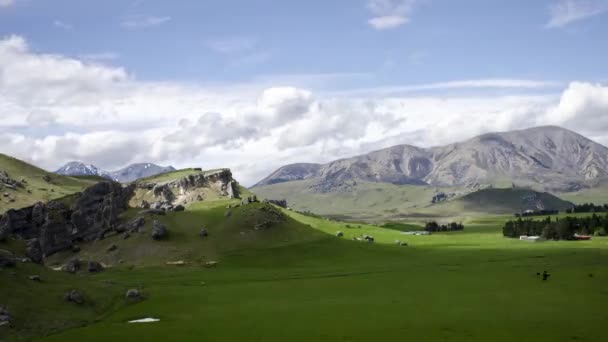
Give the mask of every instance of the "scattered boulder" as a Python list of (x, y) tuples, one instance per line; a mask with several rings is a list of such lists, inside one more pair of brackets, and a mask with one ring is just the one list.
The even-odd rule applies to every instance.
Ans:
[(64, 300), (70, 302), (81, 305), (82, 304), (84, 304), (85, 300), (83, 294), (76, 290), (72, 290), (64, 294)]
[(134, 301), (141, 300), (142, 298), (141, 292), (137, 289), (129, 289), (126, 293), (125, 298), (128, 300)]
[(158, 220), (154, 220), (152, 226), (152, 233), (151, 235), (154, 240), (160, 240), (166, 237), (168, 233), (166, 227), (159, 221)]
[(73, 253), (77, 253), (81, 251), (81, 248), (77, 245), (73, 245), (71, 249), (71, 250)]
[(118, 248), (119, 247), (115, 244), (113, 244), (111, 245), (107, 248), (108, 253), (109, 252), (116, 251)]
[(180, 205), (175, 206), (173, 210), (176, 212), (180, 212), (185, 211), (185, 207), (184, 206), (180, 204)]
[(81, 267), (81, 263), (79, 259), (71, 259), (67, 264), (63, 266), (63, 270), (69, 273), (75, 273), (79, 271)]
[(33, 276), (29, 276), (28, 278), (33, 281), (40, 282), (41, 282), (41, 277), (38, 275), (31, 275)]
[(145, 200), (142, 200), (139, 206), (139, 208), (145, 209), (149, 209), (150, 207), (150, 203)]
[(34, 262), (40, 264), (43, 262), (43, 255), (41, 247), (39, 240), (35, 238), (35, 239), (28, 240), (26, 246), (26, 256), (32, 260)]
[(228, 211), (227, 209), (224, 215), (226, 217), (231, 217), (232, 215), (232, 209), (228, 209)]
[(205, 237), (209, 236), (208, 235), (208, 233), (206, 229), (205, 228), (201, 228), (200, 233), (199, 231), (199, 236), (204, 238)]
[(216, 261), (209, 261), (205, 263), (205, 267), (212, 268), (217, 266), (218, 262)]
[(123, 235), (123, 240), (125, 240), (129, 238), (131, 237), (129, 236), (131, 236), (129, 232), (125, 232)]
[(99, 262), (94, 261), (90, 261), (88, 264), (88, 272), (93, 273), (95, 273), (103, 271), (104, 268), (103, 267)]
[(12, 318), (10, 313), (8, 309), (4, 306), (1, 306), (0, 304), (0, 327), (5, 327), (5, 326), (9, 327), (11, 324), (11, 320)]
[(8, 251), (0, 249), (0, 268), (11, 268), (16, 266), (16, 260), (14, 254)]
[(48, 183), (50, 183), (52, 179), (51, 180), (51, 176), (47, 174), (48, 175), (43, 176), (43, 180)]
[(344, 234), (342, 233), (344, 232), (338, 231), (336, 234), (337, 237), (343, 237)]

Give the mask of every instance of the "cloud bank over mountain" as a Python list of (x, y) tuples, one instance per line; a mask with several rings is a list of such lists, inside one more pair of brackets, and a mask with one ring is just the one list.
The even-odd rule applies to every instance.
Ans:
[(25, 159), (48, 169), (55, 169), (67, 161), (78, 160), (108, 169), (118, 168), (134, 162), (144, 161), (177, 166), (232, 167), (237, 178), (247, 185), (281, 165), (296, 161), (323, 162), (397, 144), (408, 143), (423, 146), (446, 144), (489, 131), (501, 131), (548, 124), (565, 126), (604, 144), (608, 144), (608, 87), (602, 83), (571, 82), (559, 87), (550, 81), (493, 79), (452, 81), (425, 85), (405, 85), (384, 93), (381, 89), (364, 89), (357, 91), (332, 92), (282, 83), (272, 84), (272, 77), (260, 83), (252, 82), (229, 86), (176, 81), (166, 82), (140, 80), (124, 68), (58, 54), (39, 53), (21, 36), (11, 36), (0, 40), (0, 151)]

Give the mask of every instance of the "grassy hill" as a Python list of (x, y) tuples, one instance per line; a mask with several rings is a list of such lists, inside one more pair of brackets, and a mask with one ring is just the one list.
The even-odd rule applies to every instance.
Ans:
[(527, 210), (533, 210), (540, 209), (564, 211), (572, 207), (572, 203), (561, 199), (549, 193), (544, 192), (542, 193), (527, 189), (509, 188), (500, 189), (494, 188), (490, 188), (477, 191), (464, 196), (457, 200), (463, 203), (466, 210), (489, 213), (499, 213), (510, 214)]
[[(14, 190), (6, 188), (0, 190), (0, 214), (11, 208), (19, 208), (31, 205), (39, 201), (45, 202), (54, 199), (62, 197), (79, 191), (97, 182), (99, 179), (88, 177), (70, 177), (54, 174), (14, 158), (0, 154), (0, 171), (4, 171), (13, 179), (17, 181), (24, 181), (24, 188), (18, 188)], [(10, 197), (5, 197), (3, 193), (7, 193)], [(13, 197), (14, 201), (9, 200)], [(45, 180), (46, 176), (49, 181)]]
[[(164, 341), (167, 336), (180, 341), (277, 341), (396, 340), (404, 337), (428, 341), (462, 341), (481, 340), (504, 341), (552, 341), (570, 339), (595, 341), (603, 338), (603, 305), (608, 299), (604, 284), (608, 281), (608, 238), (595, 238), (590, 241), (561, 241), (532, 244), (502, 237), (500, 228), (507, 216), (473, 218), (465, 221), (465, 231), (424, 236), (407, 236), (397, 230), (362, 224), (352, 224), (304, 215), (288, 210), (281, 210), (286, 216), (282, 222), (265, 230), (252, 230), (251, 226), (277, 213), (266, 204), (256, 204), (233, 208), (231, 217), (225, 217), (226, 205), (237, 202), (225, 200), (191, 205), (185, 212), (159, 217), (169, 227), (170, 235), (166, 241), (151, 241), (148, 231), (126, 240), (114, 237), (84, 245), (78, 257), (99, 259), (115, 266), (95, 275), (84, 274), (72, 275), (40, 269), (32, 264), (18, 264), (16, 278), (9, 269), (0, 271), (0, 302), (15, 312), (16, 329), (0, 332), (0, 339), (9, 340), (89, 324), (46, 337), (42, 341), (96, 341), (144, 339), (148, 341)], [(81, 307), (63, 302), (59, 295), (68, 288), (82, 288), (92, 303)], [(138, 286), (144, 289), (146, 300), (128, 306), (122, 298), (125, 289)], [(158, 323), (131, 325), (125, 321), (146, 317), (160, 318)], [(363, 234), (373, 235), (377, 241), (372, 244), (351, 240)], [(23, 278), (32, 273), (40, 273), (46, 281), (39, 284)], [(550, 281), (544, 282), (535, 275), (545, 269), (554, 275)], [(204, 224), (210, 236), (204, 240), (196, 234)], [(186, 260), (186, 266), (165, 265), (166, 261)], [(60, 263), (73, 255), (58, 255), (50, 263)], [(14, 242), (0, 243), (0, 248), (18, 249)], [(209, 260), (220, 261), (214, 269), (203, 266)], [(108, 244), (118, 244), (117, 251), (107, 252)], [(395, 240), (408, 242), (408, 247), (395, 245)], [(337, 231), (344, 231), (344, 238), (335, 237)], [(134, 216), (130, 210), (124, 219)], [(115, 264), (119, 257), (125, 262)]]

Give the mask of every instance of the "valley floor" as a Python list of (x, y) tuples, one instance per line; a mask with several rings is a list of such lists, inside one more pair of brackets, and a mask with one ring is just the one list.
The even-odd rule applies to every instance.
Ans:
[[(605, 336), (605, 308), (608, 301), (608, 238), (596, 238), (583, 242), (548, 242), (535, 244), (502, 237), (500, 229), (505, 217), (493, 217), (467, 222), (464, 232), (436, 234), (429, 236), (407, 236), (395, 231), (372, 226), (347, 224), (286, 212), (295, 220), (311, 225), (310, 231), (330, 233), (308, 235), (305, 242), (276, 244), (268, 248), (232, 248), (224, 254), (216, 268), (197, 266), (176, 266), (117, 267), (95, 275), (75, 276), (96, 284), (89, 292), (103, 291), (103, 286), (112, 286), (122, 289), (142, 285), (147, 299), (134, 305), (107, 305), (113, 309), (99, 314), (95, 323), (45, 337), (42, 341), (296, 341), (387, 341), (392, 340), (449, 341), (601, 341)], [(352, 241), (352, 237), (363, 234), (375, 235), (375, 244)], [(128, 320), (156, 317), (160, 322), (143, 324), (126, 324)], [(0, 301), (16, 293), (16, 288), (0, 292)], [(175, 223), (174, 230), (185, 233), (191, 228)], [(546, 271), (552, 276), (544, 282), (536, 273)], [(395, 246), (396, 239), (407, 242), (410, 246)], [(343, 238), (332, 236), (338, 230), (345, 232)]]

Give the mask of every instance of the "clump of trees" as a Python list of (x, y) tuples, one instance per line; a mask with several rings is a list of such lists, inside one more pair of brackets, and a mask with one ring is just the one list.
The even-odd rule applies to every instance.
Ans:
[(560, 214), (558, 210), (528, 210), (530, 211), (526, 211), (519, 213), (515, 213), (515, 217), (521, 217), (538, 216), (555, 215)]
[(425, 230), (429, 232), (439, 232), (456, 231), (460, 231), (464, 230), (464, 226), (460, 223), (452, 222), (448, 224), (445, 224), (441, 225), (434, 221), (429, 221), (431, 222), (427, 222), (425, 226)]
[(600, 205), (596, 205), (593, 203), (584, 203), (586, 204), (576, 205), (572, 208), (566, 210), (566, 213), (589, 213), (608, 212), (608, 204)]
[(521, 219), (507, 221), (503, 228), (503, 235), (506, 237), (517, 238), (522, 235), (537, 236), (542, 236), (543, 238), (555, 240), (574, 240), (575, 234), (605, 236), (608, 230), (608, 214), (604, 216), (600, 216), (593, 214), (592, 216), (584, 217), (567, 217), (553, 220), (549, 217), (543, 220)]

